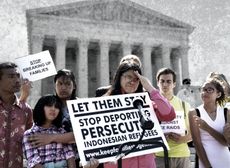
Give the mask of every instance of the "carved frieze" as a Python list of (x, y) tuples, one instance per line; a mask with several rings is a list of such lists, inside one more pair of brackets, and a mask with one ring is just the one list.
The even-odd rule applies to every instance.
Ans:
[(80, 6), (74, 6), (70, 8), (61, 9), (49, 12), (46, 12), (40, 13), (44, 15), (63, 16), (73, 18), (78, 18), (91, 20), (96, 21), (105, 21), (116, 22), (131, 23), (143, 25), (153, 25), (169, 27), (181, 28), (181, 25), (176, 24), (175, 22), (163, 19), (158, 16), (156, 16), (152, 13), (142, 9), (137, 8), (120, 1), (111, 1), (113, 2), (99, 3), (93, 3), (93, 1), (90, 5)]

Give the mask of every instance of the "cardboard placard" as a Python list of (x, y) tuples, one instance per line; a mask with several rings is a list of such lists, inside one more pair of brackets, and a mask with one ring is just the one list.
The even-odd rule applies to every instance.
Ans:
[(24, 79), (28, 79), (30, 81), (34, 81), (42, 79), (56, 74), (56, 69), (49, 51), (44, 51), (39, 53), (18, 58), (16, 58), (15, 63), (17, 64)]
[[(138, 141), (142, 132), (139, 119), (138, 109), (134, 108), (133, 101), (136, 97), (143, 101), (143, 112), (154, 122), (154, 126), (152, 130), (146, 130), (143, 139), (144, 141), (149, 140), (152, 142), (157, 141), (163, 142), (168, 148), (168, 145), (164, 136), (153, 108), (152, 103), (147, 92), (143, 93), (126, 94), (93, 98), (79, 98), (75, 100), (71, 100), (67, 101), (68, 108), (79, 154), (82, 164), (85, 165), (88, 160), (93, 157), (99, 160), (100, 163), (115, 161), (118, 154), (118, 150), (120, 145), (126, 142), (134, 141)], [(125, 157), (132, 157), (161, 151), (164, 149), (150, 144), (143, 145), (143, 144), (138, 146), (136, 150)], [(125, 145), (122, 151), (125, 152), (130, 150), (134, 145)]]

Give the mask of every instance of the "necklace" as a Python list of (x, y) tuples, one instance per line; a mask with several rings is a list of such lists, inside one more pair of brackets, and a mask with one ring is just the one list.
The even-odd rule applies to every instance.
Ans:
[(214, 110), (206, 110), (208, 114), (209, 113), (212, 114), (212, 113), (216, 113), (216, 109), (217, 111), (216, 107)]
[[(210, 108), (212, 109), (206, 110), (209, 109), (204, 107), (205, 110), (209, 116), (213, 121), (216, 119), (216, 112), (217, 108), (216, 107)], [(214, 110), (213, 111), (213, 109), (214, 109)]]
[(211, 111), (213, 112), (207, 112), (210, 118), (214, 121), (216, 118), (216, 111)]

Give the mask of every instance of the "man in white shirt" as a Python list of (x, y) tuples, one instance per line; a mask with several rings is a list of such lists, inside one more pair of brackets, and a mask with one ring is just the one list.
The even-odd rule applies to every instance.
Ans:
[(178, 97), (182, 100), (189, 103), (191, 107), (195, 108), (196, 104), (195, 97), (196, 96), (194, 91), (191, 87), (191, 79), (187, 78), (185, 78), (185, 80), (184, 78), (182, 82), (183, 86), (183, 90), (182, 88), (179, 92), (178, 90), (177, 97)]

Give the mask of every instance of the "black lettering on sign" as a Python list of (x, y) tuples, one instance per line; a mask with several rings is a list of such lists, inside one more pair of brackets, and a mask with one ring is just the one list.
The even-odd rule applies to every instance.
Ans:
[(32, 65), (37, 64), (41, 62), (41, 59), (38, 59), (30, 61), (30, 65)]
[(73, 112), (75, 113), (80, 112), (84, 112), (89, 111), (88, 104), (90, 103), (86, 102), (82, 102), (84, 103), (71, 104)]
[(122, 104), (119, 98), (115, 99), (110, 99), (98, 101), (92, 101), (92, 102), (94, 105), (96, 110), (101, 109), (114, 108), (118, 107), (122, 107)]

